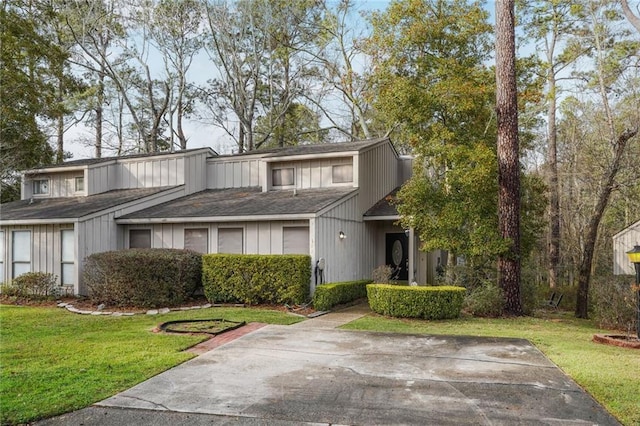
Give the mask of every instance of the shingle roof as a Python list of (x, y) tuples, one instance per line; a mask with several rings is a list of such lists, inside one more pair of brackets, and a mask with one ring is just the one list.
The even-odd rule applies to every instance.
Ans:
[(0, 205), (0, 220), (4, 221), (17, 220), (67, 219), (78, 218), (132, 201), (167, 190), (174, 187), (157, 187), (153, 188), (147, 188), (115, 190), (89, 196), (57, 198), (35, 198), (31, 201), (27, 200), (16, 201)]
[(316, 213), (350, 193), (357, 190), (353, 188), (342, 188), (320, 189), (297, 190), (295, 196), (292, 190), (284, 190), (261, 192), (261, 188), (237, 188), (227, 189), (207, 190), (123, 216), (117, 219), (193, 218), (203, 218), (237, 216), (286, 215)]
[(262, 154), (265, 158), (274, 157), (278, 157), (300, 155), (306, 155), (358, 151), (381, 142), (389, 139), (387, 138), (379, 138), (360, 141), (333, 143), (329, 143), (302, 145), (279, 148), (268, 148), (245, 152), (240, 154), (236, 154), (220, 157), (229, 157), (249, 155)]
[(397, 199), (397, 193), (401, 187), (397, 187), (364, 213), (364, 217), (381, 217), (398, 216), (399, 214), (396, 207), (394, 203)]
[(170, 152), (162, 152), (148, 153), (134, 154), (119, 156), (95, 158), (90, 158), (66, 161), (60, 164), (54, 164), (41, 167), (34, 169), (27, 170), (27, 172), (36, 171), (42, 169), (49, 169), (67, 167), (72, 167), (85, 166), (118, 160), (123, 160), (159, 156), (182, 154), (210, 148), (192, 148), (194, 149), (189, 149)]

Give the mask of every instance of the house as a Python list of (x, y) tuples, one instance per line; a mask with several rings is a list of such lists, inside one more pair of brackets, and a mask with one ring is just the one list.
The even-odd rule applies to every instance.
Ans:
[(389, 202), (401, 184), (410, 177), (412, 158), (399, 156), (389, 138), (363, 141), (269, 149), (234, 155), (220, 155), (208, 148), (121, 157), (70, 161), (63, 164), (22, 172), (22, 200), (0, 205), (0, 280), (8, 281), (26, 271), (40, 271), (56, 274), (61, 285), (74, 294), (87, 294), (81, 278), (85, 258), (93, 253), (142, 247), (191, 249), (204, 253), (309, 254), (314, 266), (320, 266), (310, 284), (312, 292), (319, 281), (330, 282), (368, 278), (377, 266), (390, 263), (395, 269), (399, 278), (424, 283), (433, 281), (437, 260), (443, 253), (420, 253), (412, 230), (404, 230), (397, 224), (398, 212)]
[(629, 262), (626, 252), (632, 250), (635, 245), (640, 245), (640, 219), (619, 232), (613, 236), (614, 271), (614, 275), (635, 275), (635, 270), (633, 264)]

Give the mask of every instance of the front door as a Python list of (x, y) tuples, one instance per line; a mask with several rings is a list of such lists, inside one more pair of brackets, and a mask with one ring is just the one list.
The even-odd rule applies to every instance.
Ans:
[(386, 233), (386, 264), (391, 266), (393, 272), (392, 279), (397, 280), (408, 280), (408, 238), (406, 234), (402, 232), (403, 233)]

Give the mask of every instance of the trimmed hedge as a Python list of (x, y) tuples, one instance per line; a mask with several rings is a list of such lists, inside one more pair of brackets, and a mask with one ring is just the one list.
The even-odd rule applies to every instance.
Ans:
[(361, 280), (357, 281), (353, 281), (330, 283), (319, 285), (316, 289), (313, 298), (313, 305), (316, 310), (327, 310), (337, 305), (350, 302), (367, 296), (367, 290), (366, 286), (372, 282), (372, 280)]
[(208, 254), (203, 256), (203, 283), (205, 296), (211, 302), (236, 302), (250, 304), (272, 303), (277, 304), (301, 304), (309, 299), (309, 286), (311, 275), (311, 258), (307, 255), (255, 255), (233, 254)]
[(466, 289), (462, 287), (448, 286), (401, 286), (385, 284), (368, 284), (367, 289), (367, 294), (370, 307), (376, 313), (389, 316), (430, 319), (447, 319), (459, 317), (464, 300)]
[(103, 303), (109, 306), (134, 306), (146, 308), (176, 306), (189, 299), (201, 285), (202, 269), (202, 259), (201, 254), (188, 250), (172, 249), (129, 249), (131, 250), (114, 251), (92, 254), (86, 260), (82, 279), (87, 286), (89, 298), (95, 303)]

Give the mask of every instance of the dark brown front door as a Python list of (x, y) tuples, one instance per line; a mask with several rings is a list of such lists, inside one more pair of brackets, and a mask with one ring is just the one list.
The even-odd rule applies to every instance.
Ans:
[(408, 280), (408, 238), (405, 233), (388, 233), (386, 236), (386, 264), (391, 266), (393, 272), (392, 279), (399, 280)]

